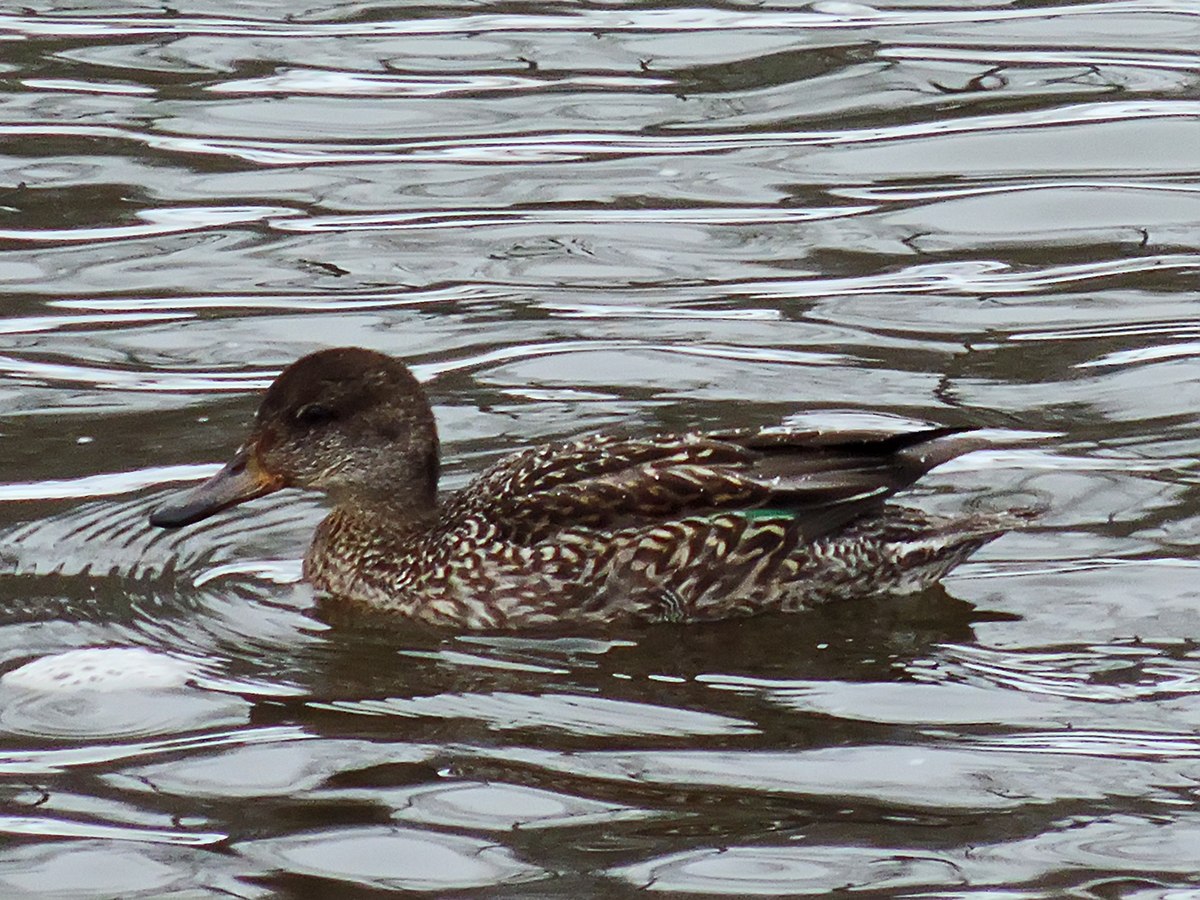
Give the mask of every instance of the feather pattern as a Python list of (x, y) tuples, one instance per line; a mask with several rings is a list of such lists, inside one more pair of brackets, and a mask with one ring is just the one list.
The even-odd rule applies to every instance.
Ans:
[(473, 628), (508, 629), (617, 621), (707, 621), (774, 610), (792, 611), (868, 593), (905, 593), (927, 587), (985, 543), (1022, 521), (1018, 515), (945, 519), (885, 501), (936, 464), (979, 445), (971, 432), (941, 428), (898, 434), (890, 432), (735, 431), (625, 439), (605, 435), (530, 449), (506, 458), (442, 504), (434, 521), (395, 530), (347, 509), (337, 510), (320, 530), (308, 558), (308, 577), (327, 590), (437, 624)]

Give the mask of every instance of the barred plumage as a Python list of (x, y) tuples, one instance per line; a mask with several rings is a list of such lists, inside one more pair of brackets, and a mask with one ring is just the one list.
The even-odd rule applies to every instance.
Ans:
[(987, 542), (1023, 521), (1019, 514), (942, 518), (885, 502), (941, 462), (988, 444), (976, 433), (947, 427), (908, 432), (771, 429), (704, 432), (636, 438), (600, 435), (528, 449), (502, 460), (457, 494), (437, 498), (438, 445), (434, 420), (423, 390), (402, 363), (381, 354), (350, 348), (310, 354), (285, 370), (267, 392), (250, 438), (226, 469), (176, 504), (157, 511), (151, 520), (168, 527), (188, 524), (236, 502), (291, 485), (330, 493), (336, 506), (317, 531), (305, 562), (305, 576), (319, 588), (344, 598), (435, 624), (476, 629), (507, 629), (630, 621), (704, 621), (771, 610), (794, 611), (867, 593), (910, 592), (930, 584)]

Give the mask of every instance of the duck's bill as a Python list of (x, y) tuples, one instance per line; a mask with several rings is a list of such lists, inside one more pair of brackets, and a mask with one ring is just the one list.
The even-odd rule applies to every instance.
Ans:
[(152, 525), (167, 528), (176, 528), (192, 524), (239, 503), (271, 493), (284, 487), (282, 480), (263, 471), (246, 449), (241, 449), (222, 470), (195, 488), (154, 511), (149, 520)]

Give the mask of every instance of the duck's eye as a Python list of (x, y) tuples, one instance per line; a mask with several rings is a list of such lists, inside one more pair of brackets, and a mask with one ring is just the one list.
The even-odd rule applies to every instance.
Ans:
[(313, 426), (326, 423), (336, 418), (337, 414), (332, 408), (318, 403), (309, 403), (298, 408), (293, 414), (293, 419), (297, 424), (305, 426)]

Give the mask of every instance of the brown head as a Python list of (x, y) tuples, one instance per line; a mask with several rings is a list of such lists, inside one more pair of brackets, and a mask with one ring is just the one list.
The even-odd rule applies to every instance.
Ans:
[(285, 369), (266, 392), (249, 437), (223, 470), (179, 499), (156, 510), (149, 519), (154, 526), (177, 527), (190, 524), (238, 503), (287, 487), (298, 487), (321, 491), (346, 504), (387, 507), (401, 515), (421, 515), (435, 508), (439, 461), (437, 432), (431, 409), (419, 383), (403, 363), (384, 354), (359, 348), (323, 350), (303, 357)]

